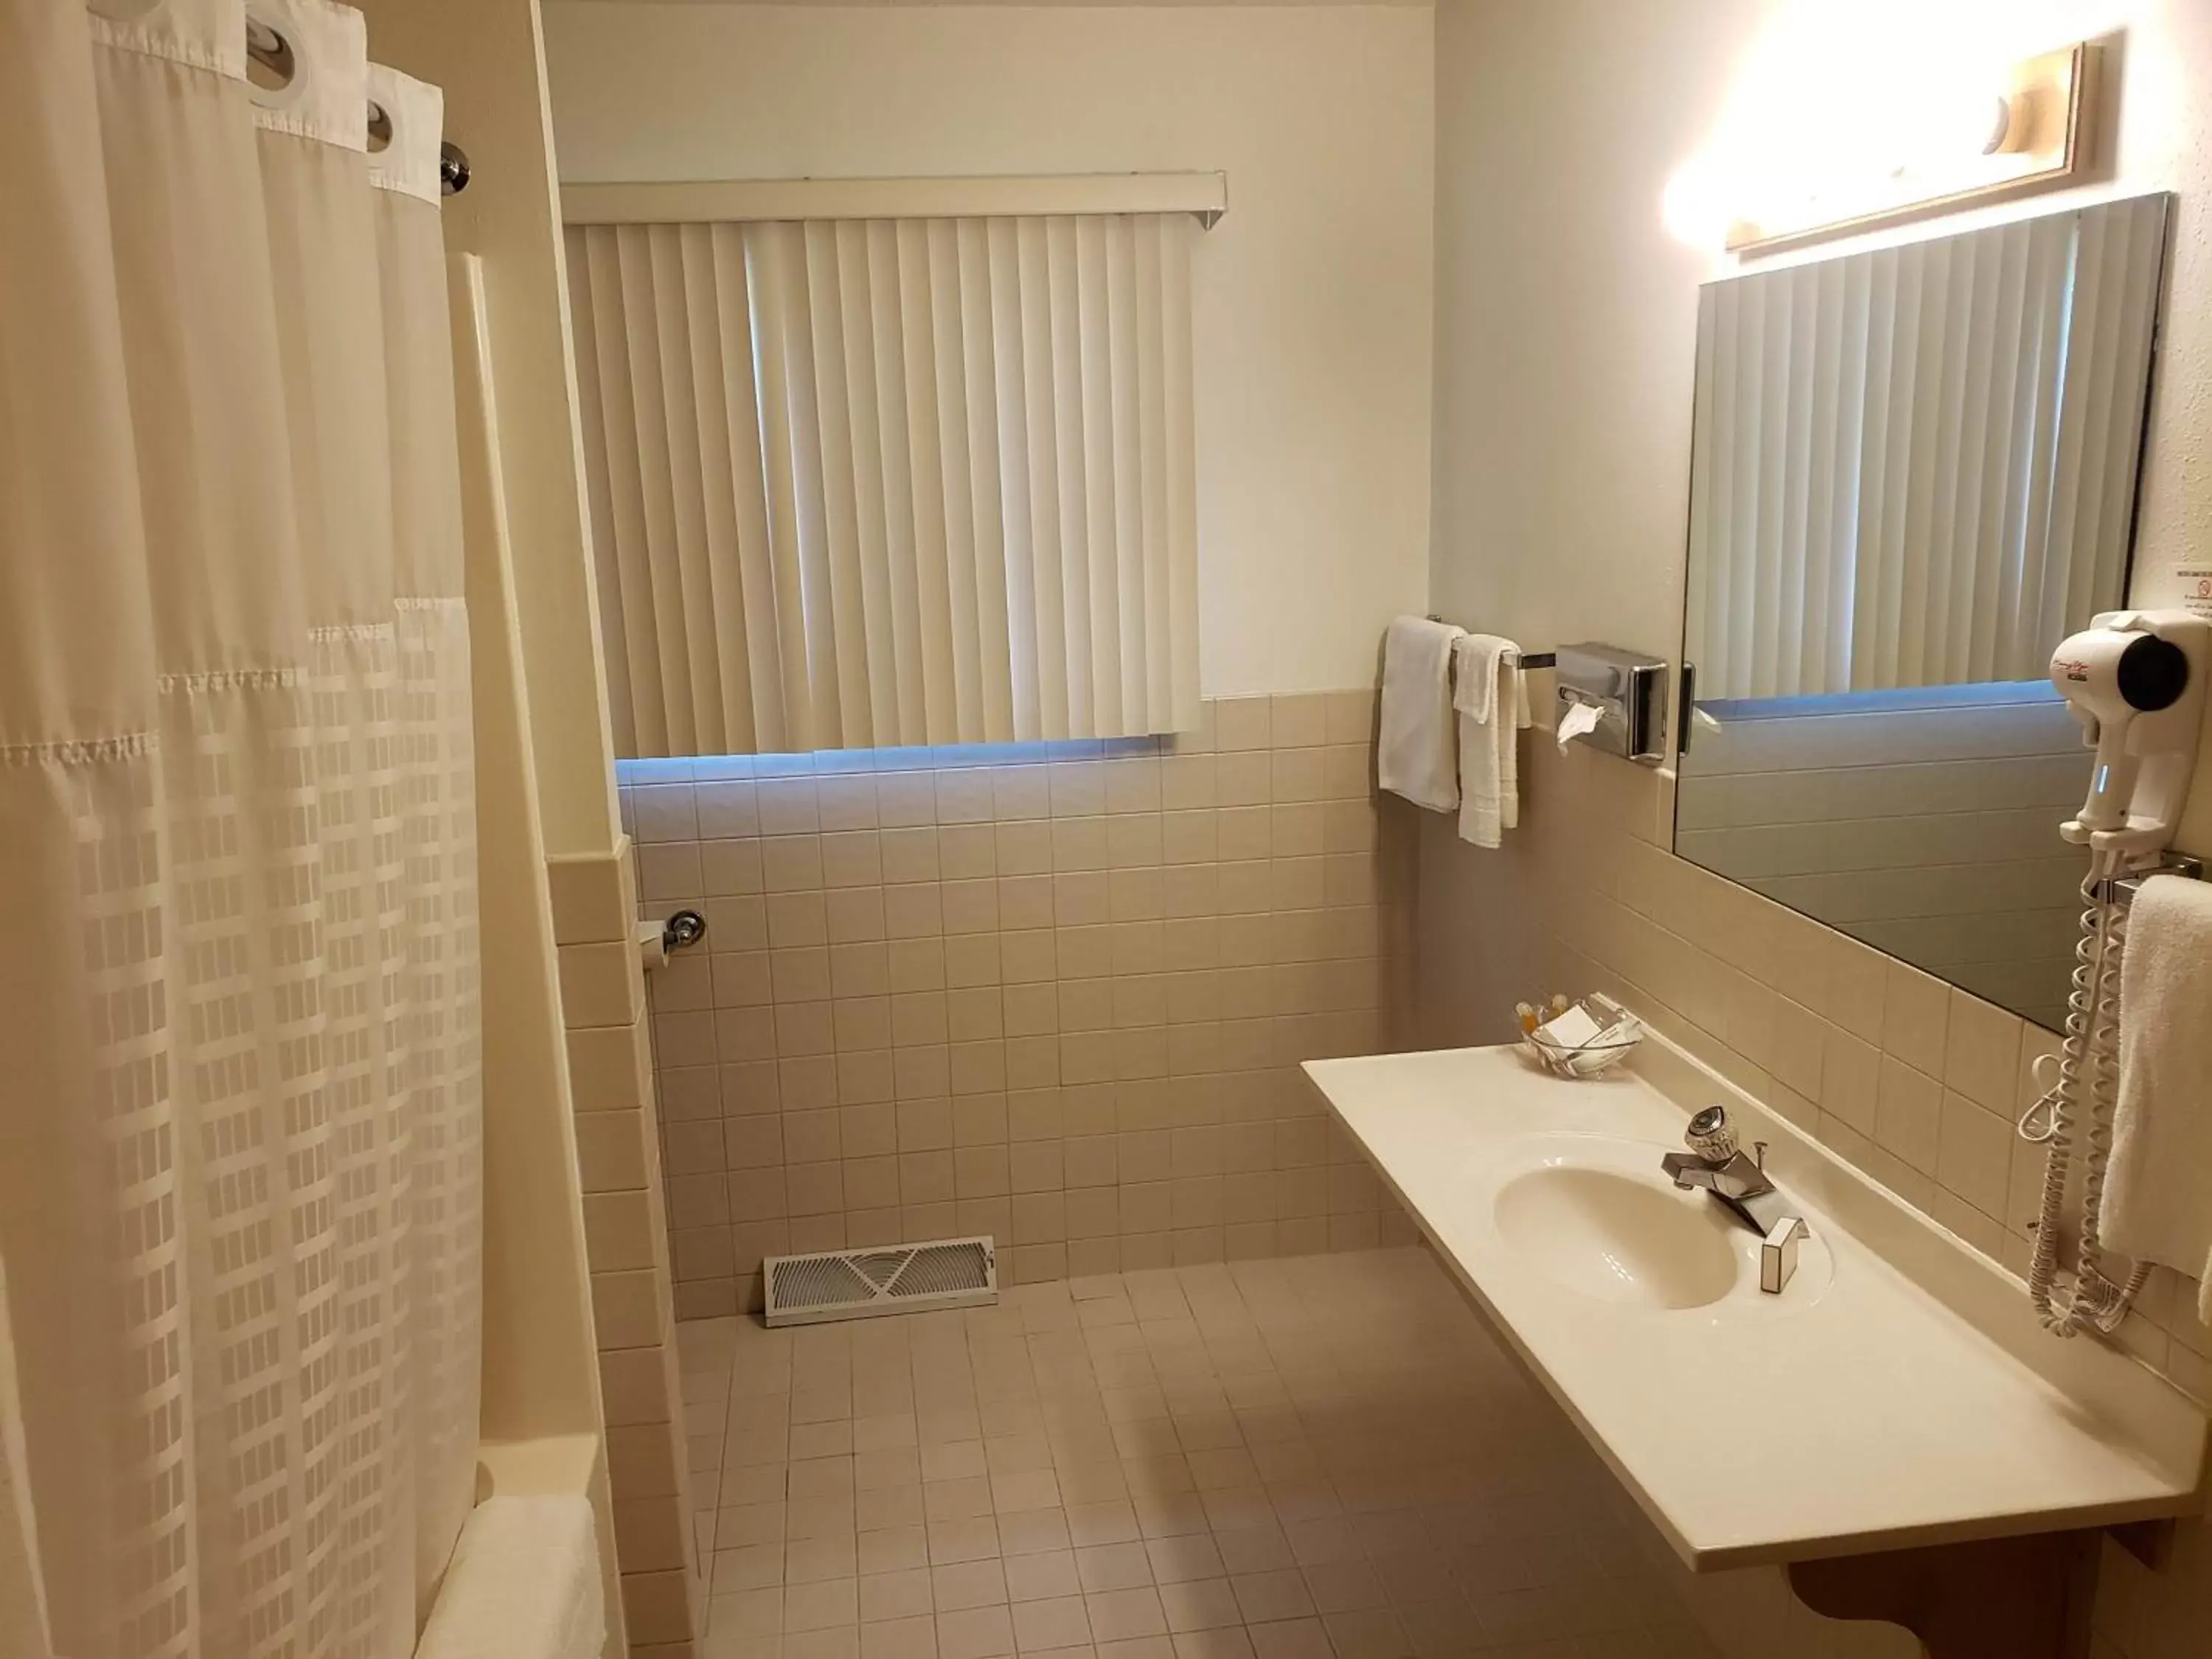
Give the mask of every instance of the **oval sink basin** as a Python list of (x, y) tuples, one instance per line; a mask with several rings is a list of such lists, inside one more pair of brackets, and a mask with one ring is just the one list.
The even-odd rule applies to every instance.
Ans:
[(1705, 1306), (1724, 1297), (1736, 1285), (1740, 1264), (1726, 1219), (1701, 1198), (1683, 1196), (1667, 1188), (1607, 1170), (1553, 1164), (1515, 1176), (1498, 1190), (1495, 1201), (1495, 1222), (1504, 1242), (1554, 1281), (1583, 1295), (1613, 1302), (1678, 1310)]

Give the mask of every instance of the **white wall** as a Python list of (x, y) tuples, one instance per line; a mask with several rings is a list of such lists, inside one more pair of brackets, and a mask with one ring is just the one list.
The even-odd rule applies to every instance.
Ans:
[(1427, 580), (1432, 158), (1432, 17), (1426, 7), (848, 7), (610, 3), (553, 0), (544, 8), (559, 163), (565, 181), (1224, 170), (1231, 209), (1194, 252), (1194, 278), (1203, 690), (1210, 696), (1370, 684), (1378, 637), (1391, 614), (1424, 608)]
[(503, 501), (510, 526), (545, 848), (550, 854), (611, 854), (618, 831), (606, 695), (599, 647), (573, 370), (537, 0), (476, 0), (462, 21), (443, 0), (364, 0), (385, 61), (439, 85), (447, 100), (448, 133), (470, 153), (477, 186), (448, 200), (443, 210), (448, 249), (482, 252), (501, 409), (500, 461), (515, 487)]

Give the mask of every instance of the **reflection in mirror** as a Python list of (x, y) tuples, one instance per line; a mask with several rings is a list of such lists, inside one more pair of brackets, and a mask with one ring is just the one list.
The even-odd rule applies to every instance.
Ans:
[(2046, 680), (2051, 650), (2124, 595), (2168, 207), (2157, 194), (1713, 283), (1701, 295), (1685, 645), (1695, 703), (1682, 737), (1676, 853), (2042, 1024), (2060, 1024), (2072, 962), (2082, 862), (2056, 835), (2086, 793), (2089, 763), (2079, 731)]

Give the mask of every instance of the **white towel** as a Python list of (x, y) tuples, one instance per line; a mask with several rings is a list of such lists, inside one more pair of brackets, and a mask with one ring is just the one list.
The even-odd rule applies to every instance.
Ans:
[(1461, 803), (1459, 831), (1462, 839), (1481, 848), (1500, 847), (1503, 831), (1518, 824), (1517, 732), (1532, 724), (1518, 646), (1508, 639), (1484, 634), (1466, 634), (1454, 642), (1454, 705), (1457, 716)]
[(605, 1641), (605, 1612), (592, 1512), (587, 1498), (572, 1495), (494, 1497), (476, 1507), (465, 1524), (415, 1654), (415, 1659), (598, 1659)]
[(1462, 631), (1450, 625), (1416, 617), (1401, 616), (1391, 622), (1385, 639), (1377, 751), (1378, 785), (1431, 811), (1448, 811), (1459, 805), (1460, 793), (1456, 777), (1450, 671), (1453, 645)]
[(2163, 875), (2146, 880), (2133, 903), (2122, 967), (2119, 1086), (2112, 1152), (2103, 1202), (2105, 1242), (2136, 1261), (2163, 1264), (2200, 1281), (2198, 1318), (2212, 1324), (2212, 883)]

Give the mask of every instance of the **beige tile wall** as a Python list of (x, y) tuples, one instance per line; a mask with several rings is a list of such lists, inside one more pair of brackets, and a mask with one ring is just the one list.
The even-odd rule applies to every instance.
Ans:
[(690, 1318), (756, 1306), (763, 1255), (981, 1232), (995, 1236), (1006, 1281), (1363, 1246), (1407, 1237), (1403, 1223), (1294, 1069), (1297, 1060), (1380, 1048), (1409, 954), (1410, 838), (1385, 835), (1372, 793), (1371, 690), (1209, 702), (1200, 732), (1170, 738), (626, 763), (621, 769), (624, 820), (635, 836), (645, 913), (695, 905), (708, 918), (707, 939), (650, 978), (678, 1315)]
[(641, 967), (633, 930), (637, 903), (630, 847), (626, 840), (608, 857), (553, 857), (548, 866), (575, 1121), (575, 1133), (624, 1621), (632, 1659), (693, 1659), (707, 1607), (690, 1516), (690, 1469), (674, 1338), (664, 1180)]
[[(1486, 854), (1456, 842), (1440, 821), (1424, 828), (1420, 843), (1419, 1040), (1425, 1044), (1501, 1040), (1512, 1000), (1538, 988), (1610, 990), (1729, 1077), (2014, 1273), (2025, 1273), (2041, 1182), (2043, 1152), (2014, 1138), (2013, 1120), (2039, 1092), (2031, 1068), (2057, 1041), (2044, 1030), (1668, 854), (1672, 783), (1656, 771), (1540, 740), (1528, 745), (1522, 830), (1502, 851)], [(2108, 1542), (2097, 1608), (2098, 1659), (2175, 1659), (2203, 1653), (2212, 1621), (2212, 1524), (2180, 1527), (2169, 1565), (2155, 1572)], [(2199, 1399), (2212, 1400), (2212, 1333), (2195, 1318), (2196, 1284), (2161, 1269), (2119, 1334), (2124, 1345)], [(1800, 1659), (1803, 1650), (1774, 1638), (1788, 1622), (1765, 1617), (1788, 1593), (1775, 1573), (1698, 1578), (1695, 1599), (1734, 1659)], [(1838, 1659), (1883, 1652), (1881, 1637), (1838, 1638)]]

